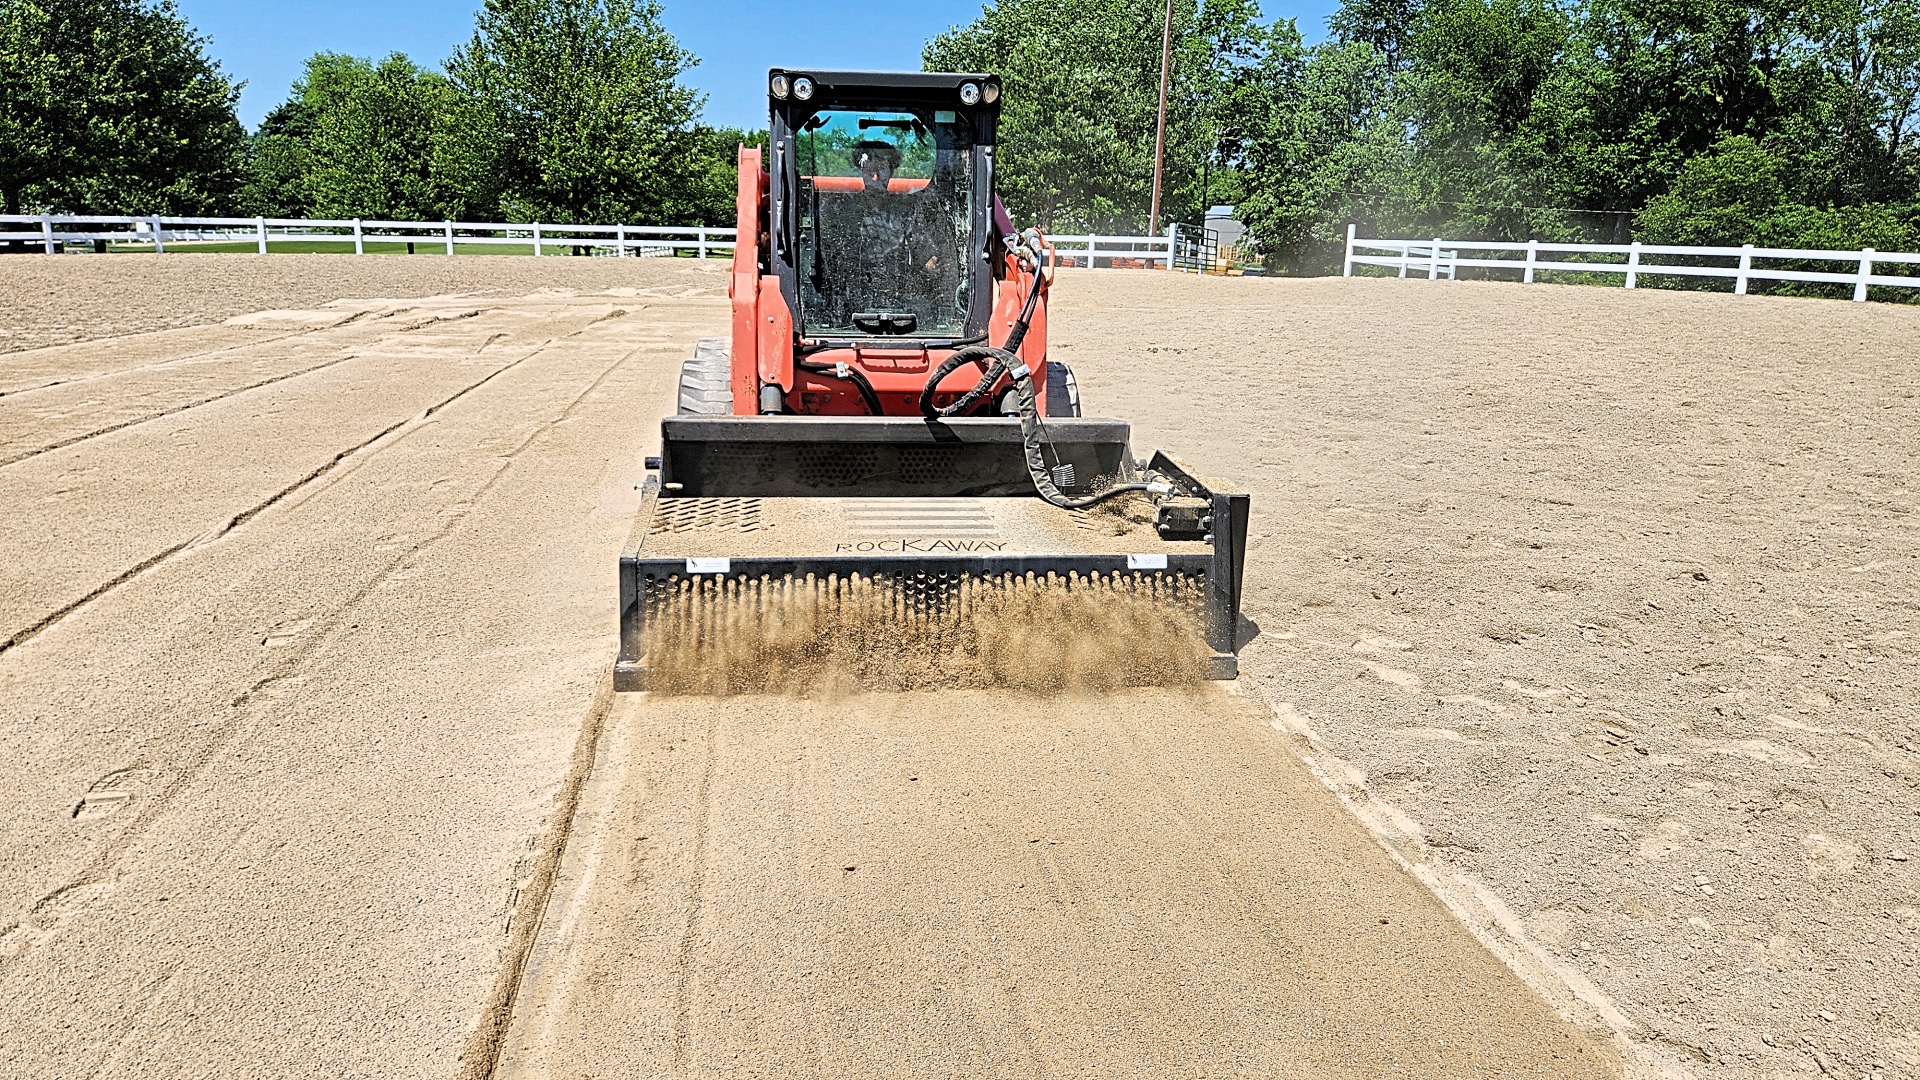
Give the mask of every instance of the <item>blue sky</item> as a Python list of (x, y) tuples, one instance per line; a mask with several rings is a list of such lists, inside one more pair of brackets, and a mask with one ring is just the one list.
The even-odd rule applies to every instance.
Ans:
[[(924, 39), (952, 25), (971, 21), (982, 8), (981, 0), (786, 0), (665, 0), (665, 23), (678, 40), (701, 60), (686, 80), (708, 95), (705, 119), (712, 124), (757, 127), (765, 124), (764, 71), (777, 64), (880, 70), (917, 69)], [(286, 96), (306, 57), (321, 50), (377, 57), (399, 50), (425, 66), (437, 66), (471, 36), (478, 0), (328, 0), (176, 0), (181, 13), (210, 43), (209, 51), (231, 77), (245, 81), (239, 116), (250, 128)], [(1262, 6), (1269, 16), (1295, 16), (1309, 41), (1322, 37), (1325, 16), (1336, 6), (1333, 0), (1271, 0)]]

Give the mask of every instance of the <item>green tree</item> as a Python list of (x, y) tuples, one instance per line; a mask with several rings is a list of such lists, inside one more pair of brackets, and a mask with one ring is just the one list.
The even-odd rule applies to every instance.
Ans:
[(355, 57), (322, 53), (309, 60), (304, 78), (293, 89), (306, 129), (309, 166), (306, 181), (314, 214), (324, 217), (358, 217), (419, 220), (458, 215), (462, 198), (446, 189), (434, 167), (436, 145), (445, 135), (455, 95), (447, 78), (394, 53), (377, 65)]
[(0, 0), (0, 202), (10, 214), (29, 208), (86, 213), (209, 213), (230, 206), (241, 184), (245, 133), (233, 112), (239, 89), (204, 52), (205, 40), (190, 28), (169, 0)]
[(297, 96), (270, 111), (258, 130), (248, 136), (246, 150), (246, 177), (239, 199), (242, 213), (270, 217), (297, 218), (312, 216), (313, 198), (310, 181), (313, 164), (309, 141), (311, 129)]
[(1845, 204), (1912, 197), (1920, 170), (1920, 0), (1818, 0), (1812, 5), (1811, 46), (1819, 72), (1817, 92), (1821, 107), (1811, 124), (1800, 118), (1783, 134), (1797, 147), (1813, 198)]
[(1849, 206), (1817, 206), (1796, 200), (1788, 182), (1793, 167), (1749, 136), (1731, 136), (1688, 162), (1667, 192), (1650, 200), (1635, 218), (1636, 233), (1654, 243), (1715, 246), (1748, 243), (1774, 247), (1847, 250), (1868, 247), (1891, 251), (1913, 251), (1920, 245), (1920, 207), (1872, 203)]
[(758, 147), (764, 152), (768, 144), (767, 130), (746, 130), (728, 127), (716, 128), (701, 127), (697, 130), (698, 144), (694, 190), (687, 200), (693, 208), (691, 216), (674, 223), (732, 228), (737, 222), (738, 170), (738, 153), (741, 146)]
[(1632, 222), (1643, 236), (1675, 242), (1800, 244), (1851, 235), (1847, 248), (1899, 237), (1919, 192), (1920, 0), (1570, 0), (1348, 0), (1330, 21), (1333, 39), (1304, 52), (1276, 40), (1261, 64), (1265, 96), (1244, 146), (1245, 215), (1279, 265), (1309, 272), (1331, 268), (1347, 221), (1386, 235), (1626, 241)]
[(249, 140), (249, 171), (241, 202), (248, 212), (271, 216), (355, 217), (418, 220), (465, 217), (472, 206), (467, 185), (445, 175), (452, 156), (443, 152), (453, 136), (453, 124), (461, 103), (448, 78), (395, 53), (378, 63), (332, 52), (310, 56), (287, 101), (272, 111)]
[(694, 126), (702, 99), (677, 80), (697, 61), (662, 26), (656, 0), (486, 0), (473, 39), (448, 62), (447, 71), (459, 98), (450, 121), (451, 135), (438, 150), (439, 172), (477, 204), (490, 205), (509, 217), (560, 222), (678, 221), (698, 214), (706, 150)]
[(1383, 54), (1367, 42), (1333, 43), (1307, 51), (1289, 22), (1284, 33), (1277, 33), (1249, 97), (1260, 121), (1246, 125), (1240, 150), (1247, 166), (1247, 193), (1238, 210), (1276, 265), (1300, 269), (1322, 259), (1358, 202), (1367, 202), (1406, 151), (1403, 129), (1395, 123), (1390, 73)]
[(1425, 6), (1424, 0), (1345, 0), (1328, 19), (1328, 26), (1334, 41), (1343, 45), (1359, 43), (1367, 45), (1380, 55), (1388, 73), (1398, 73), (1410, 65), (1413, 40)]
[(1664, 190), (1687, 160), (1732, 135), (1763, 137), (1790, 116), (1813, 105), (1805, 35), (1811, 19), (1802, 0), (1588, 0), (1581, 9), (1567, 75), (1541, 113), (1543, 135), (1557, 157), (1556, 189), (1569, 201), (1595, 209), (1631, 211)]
[[(1151, 192), (1164, 6), (1157, 0), (1004, 0), (967, 25), (953, 28), (928, 41), (922, 56), (924, 69), (996, 73), (1005, 85), (997, 160), (1000, 193), (1017, 216), (1058, 232), (1144, 228)], [(1168, 112), (1164, 200), (1169, 217), (1191, 217), (1200, 209), (1202, 175), (1223, 162), (1218, 147), (1231, 137), (1238, 119), (1224, 108), (1243, 73), (1259, 60), (1264, 31), (1253, 0), (1212, 0), (1202, 12), (1194, 0), (1174, 0), (1175, 53)]]
[(1782, 164), (1749, 135), (1726, 137), (1709, 152), (1688, 160), (1668, 192), (1651, 199), (1637, 214), (1636, 227), (1642, 237), (1657, 243), (1718, 246), (1750, 241), (1755, 224), (1771, 216), (1786, 198)]

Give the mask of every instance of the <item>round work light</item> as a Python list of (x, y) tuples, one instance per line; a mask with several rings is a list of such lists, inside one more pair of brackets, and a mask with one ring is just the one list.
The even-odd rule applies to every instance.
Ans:
[(770, 89), (773, 96), (778, 99), (785, 100), (789, 96), (790, 82), (788, 76), (781, 74), (772, 77), (770, 83)]
[(792, 85), (793, 96), (800, 101), (810, 100), (814, 94), (815, 87), (813, 81), (804, 75), (794, 79)]
[(981, 96), (981, 91), (978, 84), (971, 82), (964, 82), (959, 89), (959, 96), (962, 103), (970, 106), (979, 103)]

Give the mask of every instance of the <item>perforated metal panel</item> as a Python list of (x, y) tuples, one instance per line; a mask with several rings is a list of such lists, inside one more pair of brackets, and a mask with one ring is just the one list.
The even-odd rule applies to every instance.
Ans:
[(899, 476), (903, 482), (913, 485), (923, 485), (937, 483), (950, 479), (959, 472), (959, 454), (953, 447), (923, 447), (905, 446), (896, 448)]
[(663, 500), (658, 504), (649, 533), (654, 534), (685, 532), (706, 528), (734, 530), (744, 533), (758, 532), (763, 526), (761, 515), (761, 500), (753, 498), (691, 498)]
[(812, 487), (849, 488), (878, 472), (880, 448), (870, 445), (801, 445), (797, 450), (797, 462), (802, 482)]

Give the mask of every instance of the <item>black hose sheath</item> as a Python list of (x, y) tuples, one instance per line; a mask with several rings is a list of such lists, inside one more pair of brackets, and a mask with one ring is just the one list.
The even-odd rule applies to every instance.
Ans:
[(1154, 485), (1144, 482), (1123, 483), (1084, 497), (1072, 498), (1063, 494), (1053, 482), (1041, 450), (1041, 424), (1032, 374), (1016, 363), (1012, 369), (1026, 462), (1032, 481), (1042, 498), (1054, 506), (1069, 510), (1084, 509), (1126, 492), (1153, 490)]
[[(983, 345), (975, 345), (958, 350), (939, 365), (924, 386), (919, 401), (920, 412), (926, 419), (943, 419), (966, 413), (988, 395), (1004, 374), (1020, 363), (1015, 355), (1029, 328), (1042, 288), (1037, 274), (1017, 319), (1010, 329), (1005, 344), (999, 348)], [(979, 363), (982, 359), (989, 359), (976, 386), (945, 407), (935, 408), (932, 402), (936, 388), (949, 376), (967, 362)]]
[[(1007, 355), (1003, 351), (989, 346), (975, 345), (958, 350), (939, 364), (924, 386), (919, 401), (920, 412), (926, 419), (944, 419), (965, 413), (988, 394), (1007, 369), (1000, 359), (995, 358), (996, 354)], [(948, 376), (965, 364), (990, 359), (985, 365), (981, 378), (975, 386), (949, 405), (936, 408), (932, 403), (935, 390)]]

